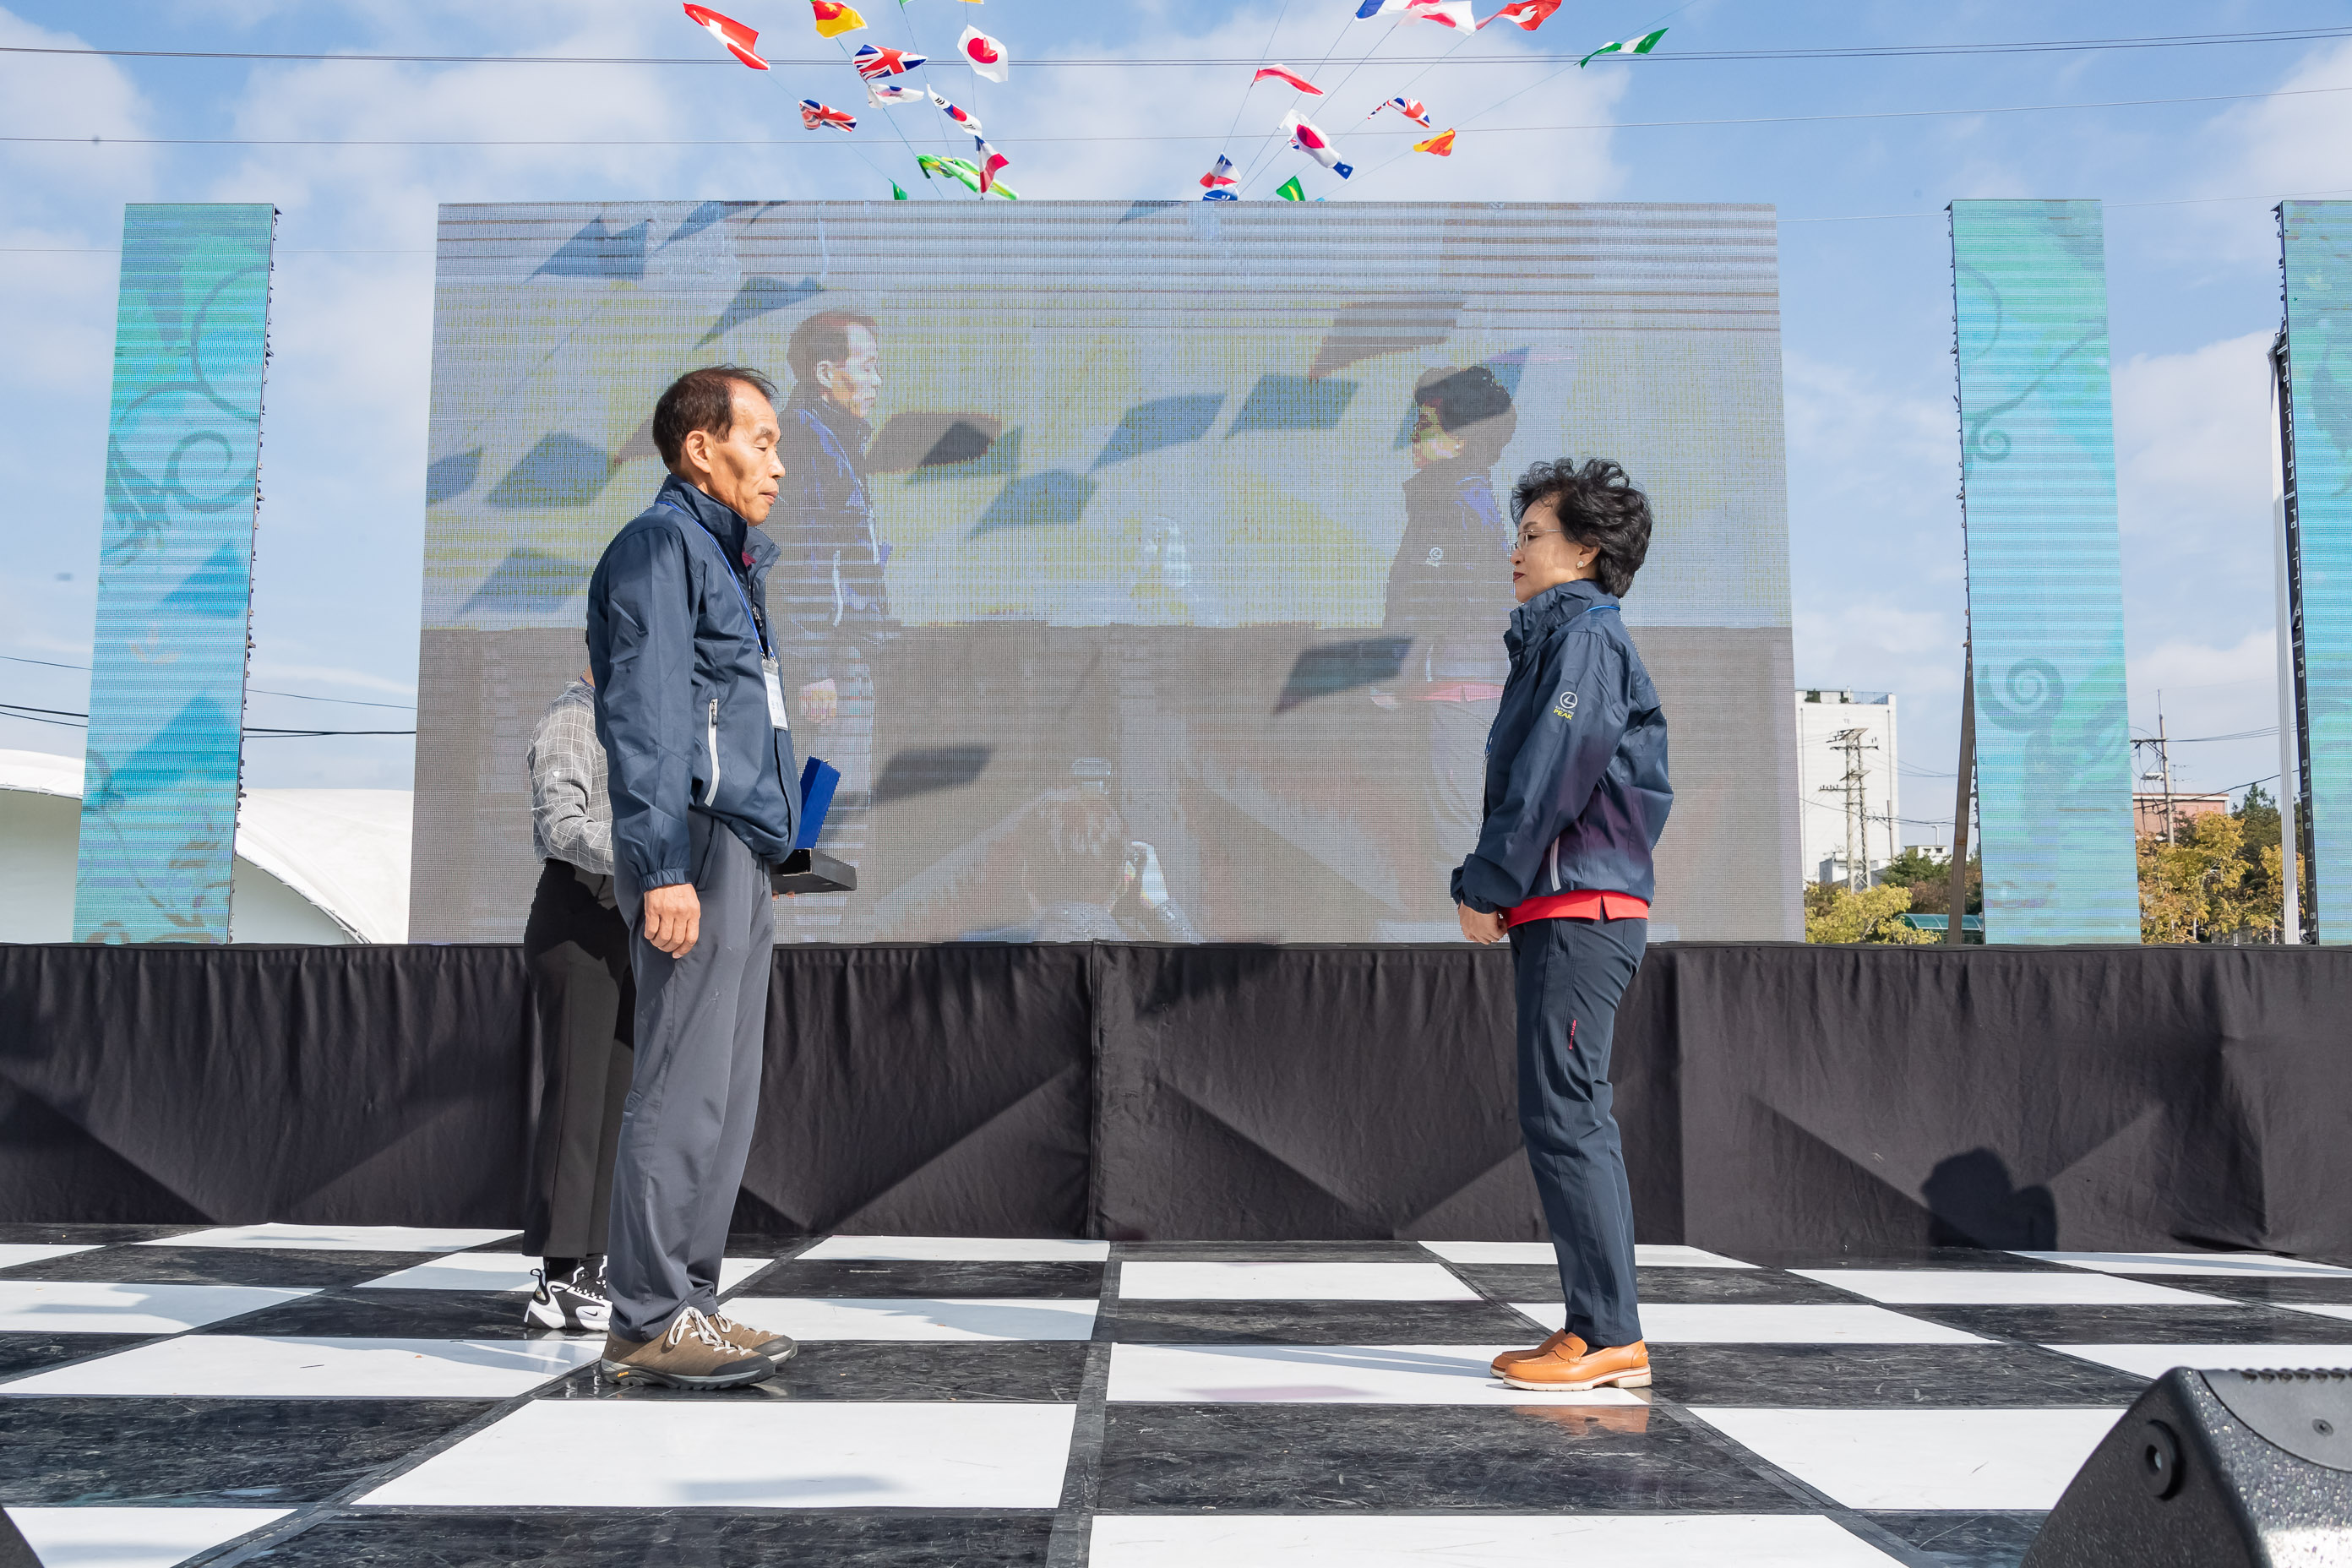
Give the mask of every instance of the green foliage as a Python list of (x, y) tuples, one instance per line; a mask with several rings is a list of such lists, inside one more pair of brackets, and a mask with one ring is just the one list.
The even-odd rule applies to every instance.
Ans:
[[(1881, 875), (1881, 884), (1907, 887), (1911, 894), (1910, 910), (1920, 913), (1949, 913), (1949, 858), (1926, 847), (1913, 846), (1887, 864)], [(1967, 913), (1977, 914), (1982, 912), (1982, 873), (1980, 858), (1972, 856), (1967, 866), (1968, 889)]]
[(2237, 931), (2267, 931), (2280, 923), (2283, 908), (2283, 866), (2277, 807), (2252, 791), (2235, 812), (2195, 816), (2177, 826), (2174, 844), (2155, 834), (2139, 840), (2137, 854), (2143, 941), (2151, 944), (2223, 941)]
[(1910, 929), (1900, 917), (1912, 908), (1912, 889), (1906, 887), (1887, 882), (1855, 892), (1838, 883), (1807, 885), (1804, 895), (1807, 942), (1827, 944), (1871, 943), (1902, 945), (1927, 945), (1940, 940), (1935, 933)]

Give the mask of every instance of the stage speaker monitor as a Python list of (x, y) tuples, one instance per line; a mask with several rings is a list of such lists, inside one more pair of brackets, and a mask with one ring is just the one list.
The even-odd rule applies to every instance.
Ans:
[(2352, 1563), (2352, 1372), (2318, 1370), (2200, 1372), (2178, 1367), (2150, 1384), (2090, 1457), (2061, 1499), (2022, 1561), (2021, 1568), (2229, 1568)]

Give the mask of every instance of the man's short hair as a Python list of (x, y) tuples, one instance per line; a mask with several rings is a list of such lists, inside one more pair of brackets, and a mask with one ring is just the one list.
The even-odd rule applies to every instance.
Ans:
[(1127, 834), (1122, 816), (1106, 795), (1077, 787), (1050, 792), (1036, 803), (1026, 848), (1026, 875), (1031, 894), (1040, 904), (1087, 903), (1108, 906), (1118, 895), (1124, 881)]
[(1571, 458), (1532, 465), (1516, 484), (1510, 501), (1515, 528), (1522, 523), (1528, 507), (1548, 500), (1554, 501), (1561, 530), (1568, 538), (1596, 548), (1595, 576), (1605, 593), (1622, 599), (1645, 560), (1654, 525), (1648, 500), (1616, 462), (1595, 458), (1579, 467)]
[(723, 439), (732, 428), (734, 387), (739, 384), (753, 388), (773, 404), (777, 391), (769, 379), (759, 372), (729, 363), (689, 371), (670, 384), (656, 402), (653, 423), (653, 440), (667, 469), (677, 473), (685, 437), (698, 429)]
[(822, 362), (838, 364), (849, 357), (848, 329), (859, 325), (878, 339), (878, 323), (870, 317), (855, 312), (830, 310), (817, 312), (802, 321), (790, 337), (785, 355), (796, 382), (804, 384), (812, 382), (815, 366)]

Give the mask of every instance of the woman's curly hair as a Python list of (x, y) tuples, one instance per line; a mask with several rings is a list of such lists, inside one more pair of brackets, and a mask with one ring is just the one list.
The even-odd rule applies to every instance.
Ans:
[(1624, 597), (1645, 560), (1654, 522), (1647, 496), (1631, 482), (1622, 467), (1612, 460), (1595, 458), (1580, 465), (1568, 458), (1531, 465), (1513, 489), (1511, 505), (1514, 526), (1520, 524), (1528, 507), (1540, 501), (1554, 500), (1560, 525), (1567, 537), (1599, 550), (1595, 577), (1603, 590), (1614, 597)]

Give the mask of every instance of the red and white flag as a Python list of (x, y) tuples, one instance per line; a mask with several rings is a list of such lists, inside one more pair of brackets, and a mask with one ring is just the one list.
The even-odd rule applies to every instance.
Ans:
[(1508, 22), (1532, 33), (1560, 6), (1562, 0), (1509, 0), (1508, 4), (1477, 23), (1479, 29), (1496, 21)]
[(1290, 135), (1293, 143), (1328, 169), (1337, 169), (1341, 165), (1335, 148), (1328, 134), (1311, 121), (1294, 111), (1285, 116), (1281, 128)]
[(1364, 0), (1357, 14), (1360, 19), (1386, 15), (1400, 23), (1426, 21), (1465, 31), (1475, 31), (1477, 25), (1474, 18), (1470, 0)]
[(755, 30), (731, 18), (698, 5), (688, 4), (683, 8), (688, 18), (708, 31), (740, 61), (751, 68), (764, 71), (770, 68), (766, 61), (753, 52), (758, 35)]
[(1009, 160), (992, 147), (984, 139), (975, 137), (976, 150), (975, 161), (980, 172), (980, 193), (985, 196), (995, 184), (995, 176), (1003, 168), (1009, 166)]
[(871, 80), (905, 73), (926, 64), (926, 57), (897, 48), (878, 47), (870, 44), (862, 46), (852, 55), (852, 62), (860, 76)]
[(1253, 77), (1253, 86), (1257, 82), (1271, 79), (1288, 84), (1299, 91), (1311, 96), (1323, 96), (1323, 90), (1282, 65), (1276, 64), (1259, 68)]
[(804, 129), (832, 128), (845, 133), (855, 132), (856, 118), (848, 112), (830, 108), (812, 99), (803, 100), (801, 111)]
[(1005, 82), (1009, 76), (1009, 55), (1002, 42), (982, 32), (975, 27), (967, 26), (960, 40), (959, 47), (967, 61), (978, 75), (997, 82)]
[(927, 89), (930, 101), (953, 122), (964, 130), (977, 135), (982, 132), (982, 122), (968, 111), (943, 97), (935, 89)]

